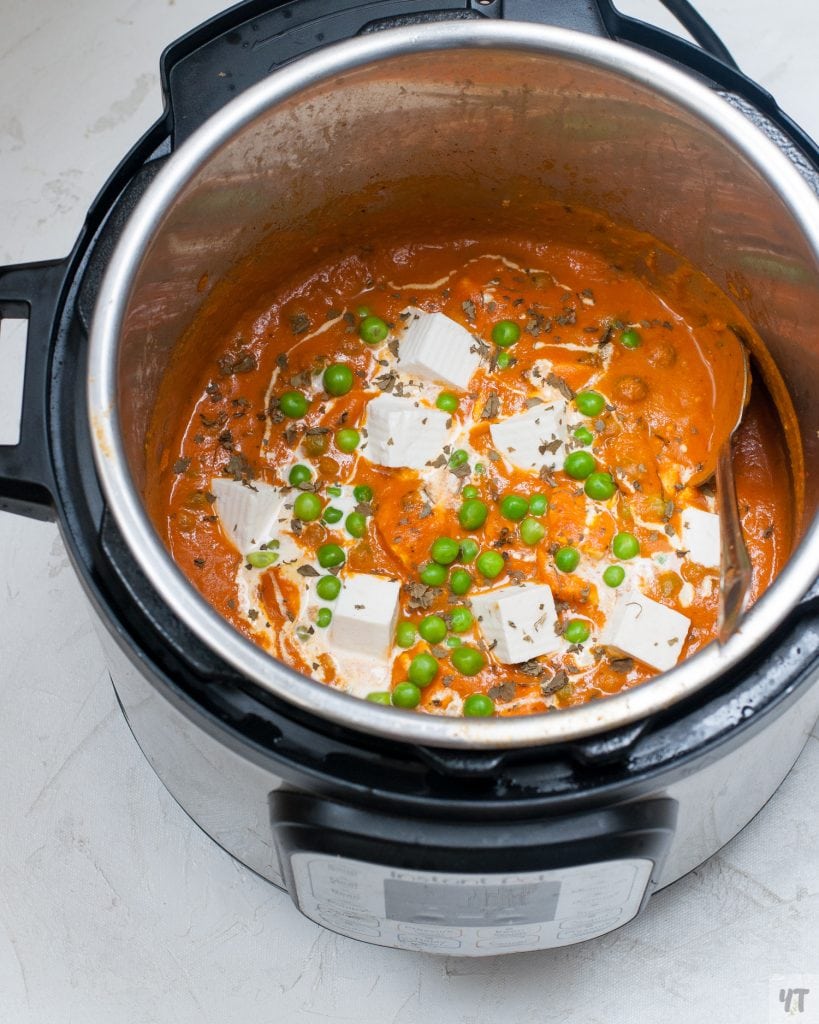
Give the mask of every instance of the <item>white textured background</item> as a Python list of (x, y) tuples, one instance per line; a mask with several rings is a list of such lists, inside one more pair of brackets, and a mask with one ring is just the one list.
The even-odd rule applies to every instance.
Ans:
[[(641, 918), (612, 935), (561, 951), (477, 961), (447, 960), (362, 945), (323, 931), (296, 913), (287, 896), (242, 868), (201, 834), (172, 801), (143, 760), (118, 712), (75, 580), (55, 528), (0, 515), (0, 1023), (5, 1024), (256, 1024), (327, 1021), (367, 1024), (518, 1024), (640, 1024), (660, 1020), (665, 1024), (757, 1024), (786, 1019), (772, 989), (803, 973), (815, 975), (802, 1024), (819, 1020), (819, 748), (815, 734), (782, 789), (743, 833), (703, 867), (653, 899)], [(165, 44), (226, 5), (212, 0), (0, 0), (0, 264), (60, 256), (69, 251), (87, 206), (120, 157), (161, 112), (157, 59)], [(818, 0), (699, 0), (699, 8), (724, 38), (743, 68), (769, 88), (797, 120), (819, 137)], [(672, 23), (654, 0), (628, 0), (622, 8), (670, 27)]]

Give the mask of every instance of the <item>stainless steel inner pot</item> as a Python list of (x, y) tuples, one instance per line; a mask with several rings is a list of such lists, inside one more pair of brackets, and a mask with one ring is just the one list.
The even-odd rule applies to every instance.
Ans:
[[(819, 202), (786, 156), (742, 115), (696, 80), (637, 50), (569, 31), (512, 23), (455, 22), (384, 31), (330, 47), (273, 74), (220, 111), (170, 159), (135, 211), (111, 261), (97, 305), (91, 340), (89, 406), (98, 469), (111, 511), (140, 565), (164, 599), (202, 641), (255, 682), (294, 704), (343, 725), (405, 741), (451, 747), (516, 747), (567, 740), (638, 720), (691, 694), (731, 668), (779, 624), (819, 573), (819, 406), (813, 393), (819, 376)], [(174, 350), (213, 287), (255, 249), (268, 261), (271, 287), (278, 276), (314, 259), (318, 238), (352, 238), (382, 214), (387, 221), (396, 196), (441, 204), (441, 216), (463, 225), (487, 218), (524, 217), (532, 195), (593, 207), (663, 240), (725, 289), (754, 324), (776, 360), (796, 410), (805, 460), (805, 507), (798, 546), (787, 566), (726, 646), (713, 644), (646, 686), (577, 708), (535, 716), (489, 721), (402, 714), (348, 696), (293, 672), (242, 637), (203, 600), (173, 563), (145, 513), (141, 492), (146, 476), (146, 431), (160, 382)]]

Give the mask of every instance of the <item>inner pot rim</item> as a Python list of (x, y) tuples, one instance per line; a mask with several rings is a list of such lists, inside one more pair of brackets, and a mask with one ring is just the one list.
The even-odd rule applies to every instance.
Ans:
[(172, 157), (156, 177), (129, 220), (104, 277), (93, 320), (89, 352), (88, 409), (95, 460), (104, 494), (119, 528), (138, 564), (169, 606), (202, 642), (253, 682), (300, 709), (346, 727), (408, 743), (457, 748), (515, 748), (569, 741), (634, 722), (674, 705), (734, 667), (779, 626), (819, 574), (819, 515), (812, 523), (775, 582), (746, 615), (738, 632), (723, 646), (713, 642), (671, 670), (634, 689), (557, 712), (488, 720), (401, 713), (356, 698), (309, 678), (278, 661), (242, 635), (216, 612), (175, 564), (148, 517), (128, 469), (117, 410), (119, 337), (124, 314), (143, 254), (177, 196), (216, 151), (249, 122), (309, 86), (370, 63), (394, 57), (445, 49), (492, 47), (550, 56), (563, 56), (643, 86), (703, 121), (749, 162), (789, 210), (819, 262), (819, 203), (791, 163), (764, 134), (707, 87), (646, 53), (577, 32), (523, 23), (453, 23), (392, 29), (334, 45), (291, 64), (244, 92), (207, 121)]

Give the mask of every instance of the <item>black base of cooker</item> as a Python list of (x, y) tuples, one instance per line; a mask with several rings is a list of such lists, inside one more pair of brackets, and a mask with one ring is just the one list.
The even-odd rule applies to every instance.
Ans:
[(92, 601), (120, 645), (173, 703), (256, 758), (271, 759), (284, 778), (310, 779), (317, 788), (351, 803), (382, 803), (424, 815), (433, 803), (438, 813), (469, 814), (479, 800), (483, 815), (556, 813), (593, 789), (597, 799), (662, 769), (685, 772), (694, 760), (707, 759), (728, 743), (738, 743), (794, 701), (819, 662), (819, 589), (816, 585), (789, 621), (739, 669), (685, 704), (653, 719), (594, 738), (547, 749), (469, 753), (399, 746), (317, 720), (250, 684), (197, 640), (158, 597), (139, 570), (106, 509), (95, 472), (85, 408), (85, 376), (89, 325), (100, 280), (124, 223), (164, 160), (216, 109), (275, 68), (327, 43), (400, 23), (448, 18), (501, 18), (542, 21), (607, 36), (654, 51), (717, 88), (779, 144), (806, 175), (819, 182), (819, 149), (778, 107), (770, 95), (739, 72), (711, 33), (691, 23), (717, 57), (662, 31), (618, 14), (607, 0), (552, 0), (432, 0), (421, 14), (417, 0), (352, 0), (342, 4), (310, 0), (247, 0), (190, 33), (164, 51), (161, 68), (167, 107), (163, 116), (125, 158), (95, 201), (74, 251), (65, 261), (0, 270), (0, 313), (31, 316), (22, 437), (40, 439), (47, 428), (49, 446), (0, 448), (0, 508), (45, 518), (57, 516), (73, 562)]

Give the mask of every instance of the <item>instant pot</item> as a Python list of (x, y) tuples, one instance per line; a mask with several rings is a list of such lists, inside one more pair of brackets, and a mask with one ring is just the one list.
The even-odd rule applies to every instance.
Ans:
[[(91, 208), (76, 247), (66, 260), (0, 269), (0, 315), (29, 319), (20, 444), (0, 448), (0, 509), (56, 520), (91, 604), (119, 703), (144, 754), (177, 801), (210, 836), (239, 860), (289, 893), (302, 912), (333, 931), (378, 944), (459, 956), (559, 947), (600, 935), (630, 921), (655, 889), (670, 884), (719, 849), (760, 810), (793, 765), (819, 713), (819, 459), (819, 414), (811, 392), (819, 374), (819, 150), (765, 92), (738, 71), (724, 47), (685, 2), (669, 2), (705, 50), (618, 13), (607, 0), (343, 0), (250, 0), (213, 19), (169, 47), (161, 59), (166, 112), (121, 163)], [(243, 639), (206, 604), (171, 561), (142, 507), (147, 425), (160, 381), (186, 329), (216, 286), (231, 288), (231, 269), (252, 253), (268, 262), (271, 279), (308, 260), (320, 237), (341, 247), (369, 222), (422, 202), (454, 227), (524, 218), (539, 198), (594, 206), (666, 241), (724, 288), (760, 331), (796, 411), (790, 442), (801, 507), (797, 547), (777, 580), (724, 647), (714, 644), (644, 687), (562, 712), (486, 721), (429, 717), (370, 705), (298, 675)]]

